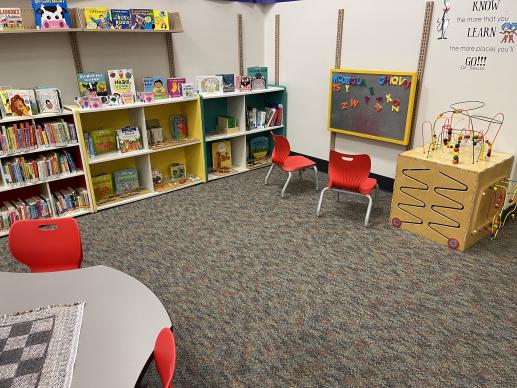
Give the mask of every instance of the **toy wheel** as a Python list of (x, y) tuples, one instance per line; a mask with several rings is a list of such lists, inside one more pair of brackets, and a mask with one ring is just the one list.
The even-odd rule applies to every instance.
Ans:
[(401, 220), (397, 218), (393, 218), (392, 223), (393, 226), (399, 228), (401, 227), (402, 222)]
[(456, 239), (452, 238), (448, 240), (448, 247), (455, 250), (459, 248), (459, 241)]

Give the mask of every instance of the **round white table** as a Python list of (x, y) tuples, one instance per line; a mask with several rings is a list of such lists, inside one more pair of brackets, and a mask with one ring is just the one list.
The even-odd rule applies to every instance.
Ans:
[(86, 301), (72, 383), (72, 387), (82, 388), (101, 387), (134, 387), (152, 354), (156, 337), (162, 328), (172, 326), (167, 312), (157, 297), (144, 285), (127, 274), (105, 266), (96, 266), (71, 271), (42, 273), (12, 273), (0, 272), (0, 316), (49, 305), (64, 304)]

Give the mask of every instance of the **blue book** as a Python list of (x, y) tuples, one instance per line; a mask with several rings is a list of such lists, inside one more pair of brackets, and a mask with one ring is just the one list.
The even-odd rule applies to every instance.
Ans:
[(115, 185), (116, 193), (118, 194), (122, 194), (138, 190), (139, 188), (139, 184), (138, 171), (134, 168), (129, 168), (123, 170), (117, 171), (113, 173), (113, 177)]
[(32, 6), (35, 18), (36, 29), (67, 29), (71, 27), (70, 18), (68, 10), (67, 1), (65, 0), (32, 0)]
[(143, 81), (144, 85), (144, 92), (153, 93), (155, 99), (161, 99), (168, 98), (167, 83), (166, 79), (162, 77), (144, 77)]
[(130, 13), (128, 9), (111, 9), (111, 13), (112, 25), (114, 29), (130, 29)]

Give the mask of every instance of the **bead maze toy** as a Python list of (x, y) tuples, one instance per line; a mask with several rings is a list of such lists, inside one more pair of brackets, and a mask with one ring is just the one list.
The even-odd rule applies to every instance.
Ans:
[[(451, 110), (438, 115), (433, 122), (425, 122), (422, 126), (423, 135), (426, 127), (430, 128), (429, 144), (425, 144), (424, 139), (422, 146), (399, 155), (390, 218), (392, 225), (408, 230), (443, 244), (447, 244), (450, 248), (464, 251), (481, 239), (489, 236), (495, 239), (500, 229), (517, 214), (517, 187), (514, 191), (510, 188), (516, 184), (509, 179), (514, 161), (513, 155), (493, 152), (493, 146), (503, 126), (504, 116), (501, 112), (492, 117), (477, 115), (474, 111), (483, 108), (486, 104), (476, 101), (467, 101), (451, 105)], [(506, 203), (510, 203), (510, 207), (505, 209)]]

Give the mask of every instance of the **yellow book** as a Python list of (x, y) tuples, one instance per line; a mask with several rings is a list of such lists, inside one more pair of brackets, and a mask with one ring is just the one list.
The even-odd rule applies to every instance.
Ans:
[(111, 29), (111, 20), (110, 9), (103, 7), (84, 7), (84, 15), (87, 29)]
[(231, 171), (232, 169), (231, 145), (231, 141), (225, 140), (225, 141), (212, 142), (212, 158), (213, 168), (216, 172), (221, 173), (226, 173)]
[(155, 26), (154, 30), (169, 30), (169, 26), (168, 13), (166, 10), (161, 10), (153, 9), (154, 21)]

